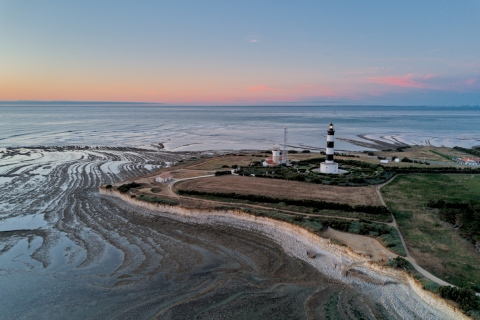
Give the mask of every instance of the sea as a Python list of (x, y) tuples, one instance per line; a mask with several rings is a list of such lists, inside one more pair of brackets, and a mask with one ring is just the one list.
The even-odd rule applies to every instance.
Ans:
[(287, 131), (287, 145), (300, 148), (324, 148), (326, 132), (330, 123), (334, 124), (336, 132), (336, 150), (364, 150), (347, 140), (364, 141), (359, 135), (392, 143), (403, 143), (412, 145), (455, 146), (470, 147), (480, 144), (480, 106), (442, 106), (438, 107), (422, 106), (415, 107), (407, 106), (250, 106), (246, 107), (218, 106), (213, 107), (171, 106), (141, 104), (89, 103), (45, 103), (38, 105), (31, 103), (5, 103), (0, 103), (0, 147), (88, 145), (93, 146), (122, 146), (149, 147), (153, 144), (162, 143), (167, 151), (194, 151), (218, 149), (268, 149), (275, 145), (283, 145), (285, 136), (285, 126)]
[(208, 106), (171, 106), (133, 103), (3, 102), (0, 106), (0, 319), (230, 319), (385, 318), (394, 319), (417, 318), (436, 311), (420, 307), (420, 302), (409, 303), (391, 297), (394, 284), (382, 287), (354, 285), (332, 280), (309, 265), (286, 254), (279, 245), (261, 236), (225, 227), (216, 229), (179, 223), (165, 218), (145, 219), (146, 213), (99, 194), (98, 187), (103, 184), (114, 183), (165, 168), (195, 152), (264, 149), (283, 144), (286, 135), (288, 148), (318, 150), (325, 148), (325, 134), (331, 122), (335, 125), (336, 150), (358, 151), (369, 149), (361, 145), (373, 139), (398, 144), (470, 147), (480, 145), (480, 107), (454, 107), (356, 106)]

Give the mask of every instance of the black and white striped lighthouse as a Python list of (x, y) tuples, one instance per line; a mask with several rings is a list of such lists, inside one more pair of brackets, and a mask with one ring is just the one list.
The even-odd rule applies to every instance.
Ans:
[(333, 128), (333, 124), (331, 123), (327, 132), (327, 138), (326, 157), (326, 163), (333, 163), (334, 157), (334, 134), (335, 132)]
[(335, 131), (332, 123), (331, 123), (327, 132), (327, 145), (325, 153), (326, 153), (326, 160), (320, 164), (320, 172), (323, 173), (338, 173), (338, 164), (334, 162), (334, 135)]

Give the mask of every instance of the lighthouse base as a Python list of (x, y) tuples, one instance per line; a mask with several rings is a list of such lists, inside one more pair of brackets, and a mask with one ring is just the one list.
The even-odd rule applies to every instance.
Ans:
[(331, 174), (335, 174), (339, 173), (338, 168), (338, 163), (332, 162), (334, 163), (328, 163), (322, 162), (320, 165), (320, 173)]

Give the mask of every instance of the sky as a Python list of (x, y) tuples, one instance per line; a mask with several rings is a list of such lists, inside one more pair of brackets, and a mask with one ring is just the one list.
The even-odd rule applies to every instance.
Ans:
[(20, 100), (107, 101), (155, 102), (171, 105), (317, 105), (333, 104), (364, 105), (480, 105), (480, 0), (367, 1), (202, 0), (140, 1), (0, 0), (0, 101)]

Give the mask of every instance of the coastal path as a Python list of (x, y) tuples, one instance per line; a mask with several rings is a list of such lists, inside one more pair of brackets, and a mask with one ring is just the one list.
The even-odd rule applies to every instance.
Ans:
[[(410, 253), (394, 216), (392, 212), (392, 222), (386, 224), (396, 229), (398, 233), (406, 253), (405, 259), (410, 262), (416, 271), (426, 278), (442, 286), (455, 286), (435, 276), (417, 264), (416, 260)], [(178, 182), (188, 180), (198, 179), (215, 176), (214, 174), (173, 180), (168, 183), (168, 189), (171, 196), (178, 198), (192, 199), (192, 197), (178, 195), (173, 189), (173, 186)], [(394, 180), (396, 176), (392, 177), (392, 178), (376, 187), (376, 192), (381, 203), (386, 207), (386, 204), (381, 193), (381, 188)], [(261, 206), (259, 205), (241, 204), (249, 207), (267, 210), (272, 210), (272, 208)], [(356, 218), (343, 217), (333, 216), (322, 216), (320, 217), (333, 218), (347, 220), (359, 220)], [(279, 209), (275, 209), (275, 210), (289, 214), (299, 215), (300, 213), (294, 211)], [(210, 203), (225, 204), (224, 202), (209, 200), (202, 200)], [(302, 213), (304, 216), (320, 216), (312, 214)]]
[[(418, 265), (414, 257), (410, 253), (394, 216), (392, 212), (392, 223), (386, 223), (390, 226), (394, 227), (397, 231), (401, 240), (402, 244), (405, 249), (406, 255), (405, 259), (410, 262), (416, 271), (426, 278), (442, 286), (450, 286), (457, 287), (435, 276), (429, 272)], [(381, 193), (381, 188), (394, 180), (398, 176), (396, 175), (390, 179), (382, 184), (378, 185), (376, 188), (376, 192), (378, 196), (381, 203), (386, 207), (387, 207), (385, 202)]]

